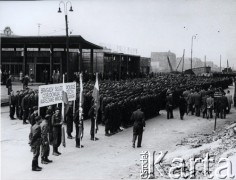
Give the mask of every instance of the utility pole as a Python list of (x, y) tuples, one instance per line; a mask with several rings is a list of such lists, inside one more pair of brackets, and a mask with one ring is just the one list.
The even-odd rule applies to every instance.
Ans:
[(206, 54), (205, 56), (205, 59), (204, 66), (206, 70)]
[(228, 59), (227, 60), (227, 74), (228, 72), (229, 66)]
[(222, 72), (221, 69), (221, 54), (220, 57), (220, 72)]
[(184, 60), (185, 52), (185, 48), (183, 51), (183, 57), (182, 68), (182, 72), (183, 74), (184, 66)]
[(193, 47), (193, 40), (196, 39), (197, 34), (195, 35), (193, 35), (191, 41), (191, 71), (192, 69), (192, 61)]
[(40, 36), (40, 25), (42, 24), (38, 23), (38, 36)]

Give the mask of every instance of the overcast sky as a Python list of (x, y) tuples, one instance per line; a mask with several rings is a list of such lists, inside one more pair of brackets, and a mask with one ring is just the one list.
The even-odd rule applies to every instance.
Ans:
[[(87, 40), (96, 44), (105, 43), (105, 44), (120, 45), (126, 47), (136, 48), (140, 56), (150, 57), (151, 52), (161, 52), (170, 51), (176, 53), (177, 57), (181, 57), (185, 48), (185, 57), (190, 57), (192, 35), (198, 34), (193, 44), (193, 57), (197, 57), (203, 59), (206, 54), (207, 60), (211, 60), (219, 65), (220, 53), (222, 56), (222, 65), (225, 66), (228, 58), (230, 66), (236, 65), (236, 0), (79, 0), (77, 1), (71, 1), (74, 12), (68, 12), (69, 24), (69, 28), (73, 35), (81, 35)], [(0, 1), (0, 30), (2, 31), (6, 26), (10, 26), (15, 35), (38, 35), (38, 23), (40, 23), (40, 35), (65, 35), (65, 27), (64, 12), (61, 14), (57, 13), (60, 1)]]

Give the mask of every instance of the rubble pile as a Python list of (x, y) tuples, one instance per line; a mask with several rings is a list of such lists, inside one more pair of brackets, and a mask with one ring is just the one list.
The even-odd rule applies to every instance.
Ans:
[[(194, 134), (180, 141), (182, 142), (176, 145), (181, 146), (188, 146), (192, 149), (195, 148), (195, 149), (199, 148), (199, 151), (196, 152), (191, 155), (186, 159), (184, 159), (183, 167), (176, 170), (175, 173), (180, 174), (181, 171), (184, 172), (185, 178), (189, 178), (190, 174), (194, 175), (194, 178), (198, 179), (204, 177), (204, 164), (202, 163), (196, 163), (196, 167), (194, 172), (190, 170), (190, 162), (192, 159), (195, 160), (198, 158), (204, 159), (207, 155), (208, 154), (209, 155), (209, 159), (213, 160), (213, 162), (209, 164), (209, 169), (208, 174), (210, 174), (214, 171), (218, 164), (220, 158), (224, 155), (227, 157), (232, 156), (235, 152), (236, 154), (236, 133), (235, 128), (231, 127), (236, 127), (236, 123), (234, 122), (229, 124), (231, 125), (230, 126), (226, 128), (226, 127), (216, 130), (218, 131), (213, 132), (210, 134)], [(171, 161), (173, 160), (167, 160), (167, 162), (163, 163), (163, 167), (164, 171), (168, 173), (171, 167), (177, 166), (177, 164), (173, 164)], [(217, 146), (215, 145), (210, 146), (206, 146), (205, 150), (203, 144), (209, 144), (214, 142), (218, 140)]]

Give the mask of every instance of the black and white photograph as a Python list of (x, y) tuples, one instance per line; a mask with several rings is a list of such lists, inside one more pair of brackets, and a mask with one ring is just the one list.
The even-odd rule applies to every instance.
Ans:
[(1, 82), (0, 137), (0, 172), (2, 180), (87, 180), (166, 179), (236, 179), (236, 20), (236, 0), (78, 0), (4, 1), (0, 0), (0, 78)]

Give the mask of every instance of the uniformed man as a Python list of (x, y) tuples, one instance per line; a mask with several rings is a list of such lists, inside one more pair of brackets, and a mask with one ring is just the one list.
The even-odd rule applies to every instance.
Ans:
[(13, 89), (10, 94), (9, 99), (10, 113), (9, 115), (11, 120), (17, 119), (15, 118), (14, 117), (15, 111), (16, 101)]
[(97, 121), (96, 122), (96, 128), (95, 126), (96, 110), (95, 112), (96, 106), (95, 102), (94, 104), (90, 109), (88, 114), (91, 119), (91, 127), (90, 132), (91, 138), (89, 139), (93, 140), (97, 140), (99, 139), (95, 137), (95, 131), (99, 130), (98, 129), (97, 126), (98, 128)]
[(205, 94), (203, 94), (201, 99), (202, 99), (201, 105), (203, 106), (201, 106), (202, 112), (202, 116), (204, 119), (207, 115), (207, 100), (206, 102), (207, 98), (207, 95)]
[(48, 120), (47, 116), (51, 116), (49, 115), (47, 115), (40, 125), (41, 129), (41, 134), (42, 142), (41, 149), (42, 147), (41, 154), (41, 163), (43, 164), (47, 164), (52, 162), (53, 161), (48, 159), (48, 158), (50, 150), (48, 135), (49, 131)]
[(30, 121), (29, 119), (31, 125), (33, 126), (35, 123), (35, 119), (38, 115), (38, 107), (36, 106), (33, 107), (33, 112), (30, 117)]
[(34, 97), (34, 93), (33, 90), (30, 90), (29, 94), (30, 94), (28, 98), (28, 103), (29, 107), (28, 114), (28, 119), (30, 122), (30, 117), (31, 115), (34, 111), (34, 104), (35, 106), (34, 99), (35, 101)]
[(16, 111), (16, 116), (19, 120), (20, 118), (20, 110), (19, 112), (20, 106), (19, 101), (20, 91), (16, 91), (15, 98), (15, 105), (16, 109), (15, 107)]
[(198, 118), (200, 115), (201, 100), (201, 96), (199, 92), (199, 90), (196, 90), (194, 94), (194, 99), (195, 113), (195, 114)]
[(184, 95), (180, 95), (179, 102), (179, 107), (180, 119), (183, 120), (184, 115), (186, 111), (186, 105), (187, 103), (184, 97), (182, 96)]
[(141, 146), (143, 130), (143, 127), (145, 127), (145, 119), (144, 114), (141, 110), (141, 106), (139, 104), (137, 107), (137, 110), (133, 112), (132, 116), (131, 117), (131, 121), (135, 122), (134, 123), (133, 130), (133, 143), (132, 147), (135, 148), (135, 143), (138, 136), (138, 142), (137, 147), (140, 148)]
[(52, 116), (54, 112), (53, 113), (53, 109), (52, 106), (48, 106), (47, 109), (45, 118), (46, 118), (48, 123), (49, 129), (49, 141), (50, 145), (53, 145), (53, 133), (52, 120)]
[(187, 107), (188, 105), (187, 110), (187, 116), (190, 111), (191, 111), (191, 115), (195, 114), (194, 113), (194, 106), (193, 108), (194, 104), (194, 95), (193, 90), (191, 90), (188, 96)]
[(75, 140), (76, 142), (76, 147), (78, 148), (82, 148), (85, 146), (81, 145), (81, 140), (83, 137), (84, 127), (82, 118), (81, 120), (79, 116), (80, 110), (81, 109), (77, 109), (77, 111), (75, 113), (74, 119), (73, 119), (75, 124), (76, 134)]
[(26, 121), (28, 117), (29, 111), (29, 103), (28, 102), (29, 94), (27, 94), (23, 97), (22, 101), (21, 106), (23, 110), (23, 124), (28, 124)]
[(226, 113), (228, 105), (228, 100), (226, 96), (225, 97), (225, 93), (223, 93), (221, 99), (221, 105), (220, 109), (221, 109), (220, 115), (221, 119), (225, 119), (226, 117)]
[(173, 98), (171, 92), (168, 96), (167, 94), (166, 101), (166, 105), (167, 115), (167, 119), (173, 118)]
[(57, 156), (61, 154), (62, 153), (58, 152), (58, 147), (60, 146), (61, 142), (62, 130), (61, 130), (63, 122), (62, 123), (62, 118), (60, 113), (60, 109), (58, 108), (56, 108), (55, 112), (52, 117), (52, 121), (53, 133), (53, 155)]
[(67, 111), (66, 113), (65, 111), (65, 117), (67, 128), (67, 135), (68, 137), (66, 138), (71, 139), (73, 138), (71, 134), (73, 131), (73, 106), (72, 102), (69, 102), (69, 107)]
[(29, 80), (30, 82), (29, 77), (27, 73), (23, 79), (23, 89), (26, 89), (28, 86)]
[(9, 96), (12, 90), (12, 76), (10, 75), (6, 82), (6, 88), (8, 88), (8, 94)]
[(24, 96), (24, 93), (22, 89), (19, 94), (18, 100), (19, 114), (19, 120), (22, 120), (23, 113), (22, 104), (22, 100)]
[(41, 137), (41, 131), (40, 124), (42, 120), (41, 116), (39, 116), (35, 119), (36, 121), (36, 123), (31, 128), (32, 137), (29, 144), (30, 144), (31, 148), (31, 150), (33, 153), (32, 167), (32, 171), (41, 171), (42, 169), (42, 168), (38, 166), (38, 158), (40, 154)]
[(211, 94), (209, 95), (207, 95), (206, 103), (207, 105), (207, 120), (209, 118), (213, 118), (212, 112), (214, 108), (214, 100), (212, 96), (214, 95)]
[(216, 116), (218, 119), (221, 111), (221, 98), (223, 95), (220, 89), (219, 87), (218, 90), (217, 88), (214, 94), (214, 107), (216, 115)]

